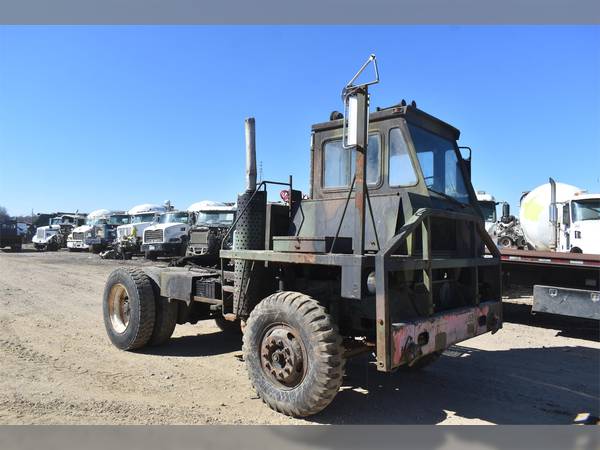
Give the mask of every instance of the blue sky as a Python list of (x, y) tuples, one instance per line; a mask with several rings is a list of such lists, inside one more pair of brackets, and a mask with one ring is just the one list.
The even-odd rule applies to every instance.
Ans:
[(342, 108), (339, 91), (371, 52), (377, 53), (382, 83), (372, 88), (372, 106), (388, 106), (404, 99), (417, 101), (419, 107), (461, 129), (460, 144), (473, 147), (473, 181), (476, 189), (485, 190), (516, 207), (520, 193), (546, 181), (548, 176), (596, 192), (600, 191), (600, 27), (424, 26), (296, 26), (292, 27), (226, 26), (56, 27), (0, 27), (0, 204), (13, 214), (59, 210), (127, 209), (138, 203), (171, 201), (180, 209), (202, 199), (233, 201), (244, 185), (244, 117), (256, 116), (258, 161), (262, 161), (264, 178), (284, 180), (292, 173), (296, 186), (308, 191), (310, 124), (327, 120), (330, 111)]

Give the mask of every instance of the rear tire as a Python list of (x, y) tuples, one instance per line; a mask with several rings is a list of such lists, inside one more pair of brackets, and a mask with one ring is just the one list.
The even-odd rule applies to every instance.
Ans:
[(298, 417), (310, 416), (319, 412), (329, 405), (337, 393), (342, 383), (344, 363), (342, 340), (334, 322), (317, 300), (298, 292), (277, 292), (261, 301), (250, 314), (245, 329), (243, 340), (243, 352), (249, 377), (259, 397), (271, 408), (286, 415)]
[(155, 290), (155, 308), (156, 312), (154, 328), (151, 337), (149, 341), (149, 345), (156, 346), (163, 344), (171, 338), (177, 323), (178, 304), (176, 300), (169, 301), (167, 298), (163, 297), (157, 292), (158, 288), (155, 283), (152, 283)]
[(502, 246), (503, 247), (512, 247), (513, 245), (513, 241), (508, 237), (505, 236), (498, 239), (498, 245)]
[(106, 331), (112, 343), (121, 350), (132, 350), (141, 348), (148, 343), (153, 333), (156, 314), (156, 300), (150, 278), (142, 271), (136, 268), (118, 268), (110, 274), (105, 287), (103, 301), (103, 314)]

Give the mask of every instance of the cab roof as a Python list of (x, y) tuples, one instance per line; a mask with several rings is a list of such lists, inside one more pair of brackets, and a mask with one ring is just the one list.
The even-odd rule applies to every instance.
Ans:
[[(454, 140), (458, 140), (460, 136), (460, 131), (456, 128), (449, 124), (417, 108), (416, 105), (407, 105), (400, 104), (385, 108), (379, 108), (370, 114), (369, 119), (370, 123), (385, 120), (396, 117), (401, 117), (405, 119), (409, 122), (427, 129)], [(312, 127), (312, 131), (316, 132), (339, 128), (343, 127), (343, 118), (315, 124)]]

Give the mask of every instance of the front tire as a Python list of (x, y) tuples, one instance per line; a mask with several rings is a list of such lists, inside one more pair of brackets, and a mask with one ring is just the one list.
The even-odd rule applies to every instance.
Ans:
[(106, 330), (111, 342), (118, 348), (122, 350), (133, 350), (141, 348), (148, 343), (153, 333), (156, 315), (155, 296), (150, 278), (141, 269), (131, 268), (118, 268), (110, 274), (105, 287), (103, 301), (103, 313)]
[(295, 292), (277, 292), (261, 301), (250, 314), (245, 329), (243, 340), (243, 352), (249, 377), (259, 397), (271, 408), (286, 415), (298, 417), (310, 416), (319, 412), (329, 405), (337, 393), (342, 383), (344, 363), (342, 340), (336, 325), (320, 303), (309, 296)]

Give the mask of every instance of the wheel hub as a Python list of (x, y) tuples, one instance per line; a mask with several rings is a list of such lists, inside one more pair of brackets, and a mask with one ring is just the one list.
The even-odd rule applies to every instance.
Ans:
[(125, 287), (120, 283), (114, 285), (111, 289), (108, 300), (109, 314), (111, 324), (115, 332), (122, 333), (127, 329), (129, 323), (131, 311), (130, 306), (128, 293)]
[(293, 387), (299, 384), (303, 377), (305, 372), (305, 367), (303, 349), (298, 333), (292, 328), (286, 325), (280, 325), (268, 331), (262, 340), (261, 351), (261, 364), (264, 372), (274, 381), (287, 387)]

